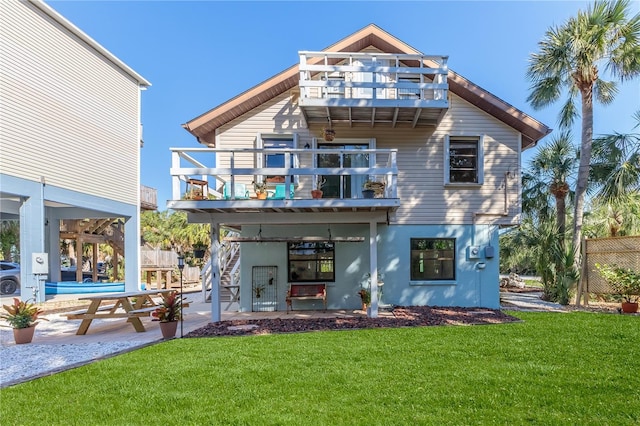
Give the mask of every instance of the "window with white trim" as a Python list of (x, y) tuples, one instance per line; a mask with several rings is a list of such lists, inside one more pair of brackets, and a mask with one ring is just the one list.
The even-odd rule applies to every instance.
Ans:
[(483, 136), (475, 137), (447, 136), (446, 139), (445, 184), (483, 184)]
[(410, 243), (410, 250), (411, 256), (410, 261), (411, 281), (442, 280), (455, 280), (455, 267), (456, 263), (455, 254), (455, 239), (449, 238), (411, 238)]
[[(261, 156), (258, 156), (258, 162), (257, 167), (272, 168), (284, 168), (286, 165), (285, 153), (281, 152), (275, 152), (272, 154), (265, 152), (270, 149), (276, 150), (291, 149), (295, 149), (297, 145), (297, 135), (263, 135), (259, 134), (257, 140), (257, 148), (262, 149), (265, 151)], [(284, 176), (267, 175), (263, 178), (268, 182), (284, 182)], [(298, 161), (297, 154), (290, 155), (290, 167), (298, 167)], [(295, 183), (297, 182), (297, 175)]]

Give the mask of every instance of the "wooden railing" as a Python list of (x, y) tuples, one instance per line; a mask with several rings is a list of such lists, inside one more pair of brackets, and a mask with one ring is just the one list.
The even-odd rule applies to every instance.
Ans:
[(158, 205), (157, 202), (157, 189), (145, 186), (146, 185), (140, 185), (140, 207), (145, 210), (156, 210)]
[(447, 64), (448, 56), (434, 55), (396, 54), (356, 52), (324, 52), (301, 51), (299, 67), (300, 75), (300, 106), (314, 104), (313, 100), (324, 100), (331, 99), (341, 106), (348, 105), (355, 107), (372, 105), (385, 106), (416, 106), (417, 100), (420, 107), (429, 107), (446, 108), (448, 104)]
[[(236, 185), (242, 185), (253, 194), (252, 182), (268, 182), (268, 176), (279, 176), (285, 186), (283, 198), (290, 199), (292, 186), (296, 188), (294, 198), (311, 198), (310, 189), (316, 189), (319, 179), (337, 175), (342, 189), (348, 176), (350, 184), (364, 186), (365, 181), (374, 181), (383, 183), (384, 191), (381, 198), (397, 198), (397, 149), (224, 149), (202, 148), (172, 148), (172, 166), (170, 172), (172, 179), (172, 200), (180, 200), (185, 196), (187, 180), (196, 179), (207, 183), (206, 193), (203, 198), (212, 200), (231, 199), (239, 199)], [(256, 158), (267, 155), (282, 154), (284, 158), (284, 167), (252, 167), (256, 162)], [(319, 167), (318, 157), (331, 156), (337, 167)], [(352, 191), (350, 198), (341, 191), (338, 199), (362, 198), (360, 191)], [(360, 166), (349, 166), (357, 156)], [(216, 161), (225, 166), (216, 168)], [(211, 165), (207, 165), (207, 159), (211, 159)], [(228, 189), (224, 192), (224, 185), (228, 185)]]
[(160, 267), (164, 268), (177, 266), (178, 260), (178, 256), (177, 252), (157, 249), (152, 250), (146, 249), (141, 249), (141, 261), (140, 263), (141, 267)]

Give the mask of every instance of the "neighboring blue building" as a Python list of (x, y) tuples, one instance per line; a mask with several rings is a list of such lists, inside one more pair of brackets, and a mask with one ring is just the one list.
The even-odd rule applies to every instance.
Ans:
[[(363, 286), (372, 290), (371, 316), (377, 316), (378, 304), (499, 307), (498, 228), (519, 224), (521, 211), (520, 165), (521, 151), (535, 145), (551, 129), (447, 68), (447, 57), (424, 55), (372, 24), (320, 52), (299, 52), (301, 62), (183, 125), (205, 148), (172, 149), (173, 196), (167, 207), (187, 211), (190, 222), (212, 223), (214, 239), (221, 227), (236, 230), (238, 235), (226, 240), (241, 244), (239, 266), (216, 264), (211, 277), (214, 321), (220, 319), (219, 286), (222, 271), (238, 280), (241, 311), (283, 310), (290, 283), (318, 282), (327, 284), (328, 309), (357, 309), (362, 305), (357, 291)], [(322, 308), (321, 300), (296, 301), (296, 307)], [(259, 199), (253, 181), (265, 184), (267, 199)], [(221, 245), (213, 243), (212, 258), (217, 258)], [(311, 190), (322, 189), (322, 198), (312, 198)]]

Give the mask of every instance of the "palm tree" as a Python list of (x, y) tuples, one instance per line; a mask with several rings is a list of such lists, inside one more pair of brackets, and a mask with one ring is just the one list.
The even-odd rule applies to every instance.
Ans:
[[(594, 140), (593, 149), (593, 161), (591, 167), (591, 180), (599, 187), (595, 196), (605, 202), (610, 203), (618, 201), (624, 202), (630, 195), (637, 194), (640, 190), (640, 133), (625, 134), (616, 133), (605, 135)], [(636, 111), (634, 117), (637, 123), (633, 129), (640, 129), (640, 111)]]
[[(613, 2), (597, 1), (585, 12), (581, 11), (561, 26), (549, 28), (539, 45), (540, 51), (531, 55), (526, 77), (533, 82), (528, 100), (534, 108), (538, 109), (553, 104), (562, 97), (564, 92), (568, 92), (568, 99), (561, 109), (559, 122), (562, 128), (569, 128), (580, 114), (582, 119), (580, 159), (575, 191), (573, 234), (573, 246), (577, 251), (580, 242), (592, 147), (593, 125), (593, 99), (606, 105), (612, 101), (617, 93), (616, 82), (601, 79), (600, 70), (607, 70), (613, 78), (622, 81), (640, 75), (640, 13), (629, 19), (629, 0), (618, 0)], [(579, 114), (575, 102), (579, 95), (581, 102), (581, 110)]]
[[(531, 162), (532, 174), (537, 177), (536, 184), (538, 190), (548, 188), (548, 190), (555, 199), (556, 225), (559, 234), (564, 236), (566, 227), (566, 205), (567, 197), (571, 190), (568, 180), (573, 177), (579, 158), (579, 154), (571, 142), (571, 136), (570, 132), (563, 132), (560, 136), (551, 141), (551, 143), (541, 148)], [(564, 237), (562, 241), (562, 246), (564, 246)]]

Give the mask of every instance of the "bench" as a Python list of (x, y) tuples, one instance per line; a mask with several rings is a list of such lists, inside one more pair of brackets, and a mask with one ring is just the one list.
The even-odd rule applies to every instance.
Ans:
[(287, 310), (288, 315), (289, 310), (293, 311), (292, 304), (293, 300), (323, 300), (324, 310), (326, 311), (326, 283), (290, 283), (286, 298)]
[[(110, 305), (102, 305), (97, 309), (95, 314), (87, 314), (89, 308), (66, 312), (61, 314), (69, 319), (74, 319), (103, 318), (107, 317), (112, 318), (128, 317), (133, 316), (149, 316), (159, 305), (146, 306), (126, 312), (116, 312), (120, 304), (112, 304)], [(183, 308), (189, 307), (189, 302), (185, 301), (183, 304)], [(99, 312), (104, 312), (109, 310), (109, 312), (100, 314)]]
[[(84, 318), (82, 316), (87, 313), (88, 309), (89, 308), (84, 308), (86, 309), (75, 310), (77, 311), (70, 311), (59, 314), (62, 316), (67, 316), (67, 319), (80, 319)], [(115, 304), (110, 304), (112, 305), (104, 305), (100, 306), (97, 310), (98, 312), (103, 311), (108, 311), (115, 310), (116, 306)]]

